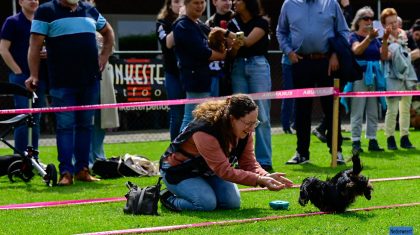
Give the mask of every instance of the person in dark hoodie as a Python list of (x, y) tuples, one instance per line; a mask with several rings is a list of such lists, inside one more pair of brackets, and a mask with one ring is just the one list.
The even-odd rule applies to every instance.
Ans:
[[(173, 47), (174, 47), (174, 38), (172, 30), (172, 23), (178, 18), (180, 11), (183, 6), (183, 0), (165, 0), (165, 3), (157, 17), (156, 27), (156, 31), (162, 51), (165, 73), (165, 86), (167, 94), (167, 99), (171, 100), (176, 99), (184, 99), (186, 96), (185, 91), (182, 86), (177, 65), (177, 62)], [(172, 140), (179, 134), (184, 114), (184, 105), (174, 105), (170, 107), (170, 139)]]
[[(175, 45), (175, 54), (177, 58), (180, 71), (180, 77), (183, 88), (186, 92), (186, 98), (190, 99), (210, 97), (211, 79), (209, 65), (210, 61), (219, 60), (224, 60), (226, 52), (219, 52), (210, 48), (208, 41), (208, 35), (210, 30), (200, 19), (206, 8), (206, 2), (203, 0), (184, 0), (185, 10), (185, 14), (178, 18), (173, 25), (173, 34)], [(186, 104), (184, 110), (184, 115), (181, 127), (181, 130), (185, 128), (189, 122), (193, 119), (192, 112), (197, 104)], [(235, 37), (235, 34), (227, 32), (226, 37)]]

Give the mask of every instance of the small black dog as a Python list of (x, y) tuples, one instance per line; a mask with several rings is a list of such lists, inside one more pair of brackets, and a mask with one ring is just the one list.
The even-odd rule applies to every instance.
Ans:
[(315, 177), (309, 177), (304, 180), (300, 188), (299, 204), (305, 206), (310, 201), (323, 212), (333, 212), (340, 213), (345, 211), (349, 205), (353, 203), (356, 197), (363, 195), (369, 200), (371, 199), (371, 192), (373, 188), (368, 178), (360, 174), (362, 167), (358, 153), (353, 152), (352, 160), (353, 164), (353, 169), (349, 169), (342, 171), (334, 176), (333, 178), (323, 181)]

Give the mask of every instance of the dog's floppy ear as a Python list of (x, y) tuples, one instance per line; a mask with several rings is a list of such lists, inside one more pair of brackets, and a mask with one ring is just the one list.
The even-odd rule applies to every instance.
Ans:
[(371, 192), (373, 191), (373, 187), (370, 183), (369, 181), (365, 189), (364, 194), (365, 198), (369, 200), (371, 199)]
[(301, 188), (300, 190), (300, 194), (299, 199), (298, 201), (301, 206), (305, 206), (308, 202), (309, 201), (309, 197), (308, 193), (306, 189), (306, 186), (305, 188)]
[(310, 182), (311, 184), (312, 179), (308, 177), (309, 178), (304, 179), (300, 187), (300, 194), (299, 199), (298, 201), (301, 206), (305, 206), (308, 203), (309, 199), (309, 191), (308, 193)]
[(353, 176), (358, 176), (362, 170), (362, 167), (359, 155), (359, 152), (357, 151), (353, 151), (352, 161), (353, 163), (353, 173), (352, 171)]

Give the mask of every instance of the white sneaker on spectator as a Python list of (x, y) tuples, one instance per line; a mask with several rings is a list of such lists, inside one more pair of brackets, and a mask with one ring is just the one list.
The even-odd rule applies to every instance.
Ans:
[(338, 151), (337, 154), (337, 164), (340, 165), (345, 165), (345, 162), (342, 152)]

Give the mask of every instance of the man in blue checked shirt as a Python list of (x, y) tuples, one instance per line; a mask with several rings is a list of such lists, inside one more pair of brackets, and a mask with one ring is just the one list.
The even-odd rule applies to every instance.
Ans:
[[(40, 6), (37, 10), (32, 24), (28, 60), (30, 71), (30, 76), (25, 83), (29, 90), (35, 90), (38, 84), (39, 53), (45, 40), (48, 56), (47, 61), (49, 73), (50, 93), (52, 100), (52, 105), (56, 107), (98, 104), (99, 100), (99, 85), (100, 73), (104, 68), (111, 53), (114, 42), (114, 34), (112, 28), (103, 16), (90, 4), (77, 0), (52, 0)], [(99, 180), (90, 175), (88, 168), (89, 151), (91, 143), (94, 110), (72, 112), (62, 112), (56, 113), (56, 135), (60, 176), (59, 185), (64, 186), (73, 184), (73, 174), (76, 180), (90, 182)], [(98, 57), (98, 50), (95, 35), (96, 30), (103, 36), (103, 47)], [(71, 162), (74, 156), (75, 162)]]

